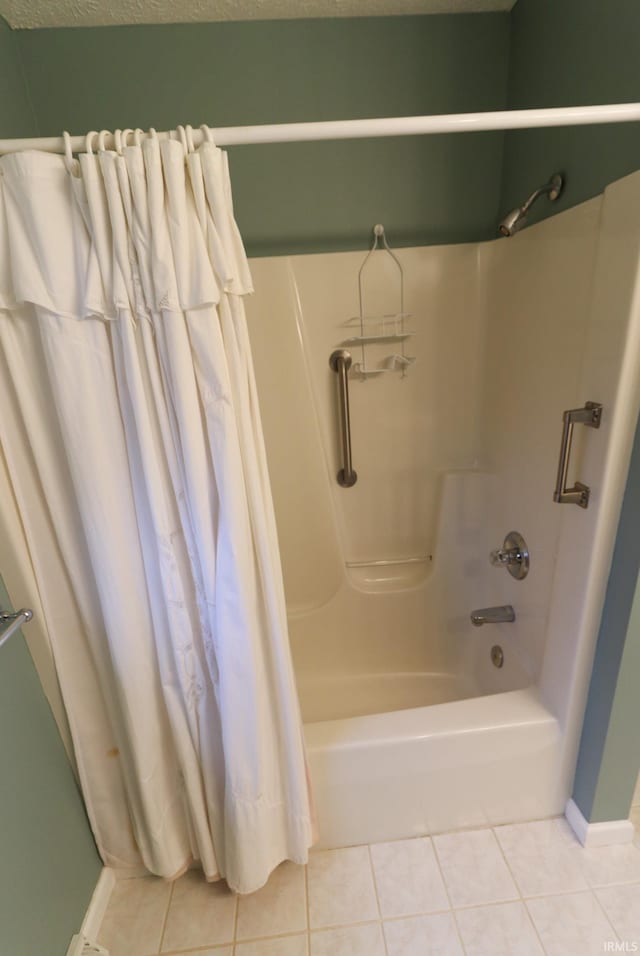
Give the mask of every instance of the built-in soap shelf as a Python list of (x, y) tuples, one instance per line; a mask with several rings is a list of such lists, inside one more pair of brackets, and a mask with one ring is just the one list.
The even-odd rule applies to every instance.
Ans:
[(420, 586), (433, 569), (433, 554), (422, 554), (413, 556), (387, 559), (374, 559), (366, 561), (345, 561), (347, 574), (352, 584), (359, 590), (372, 593), (390, 592)]
[[(415, 357), (407, 356), (405, 352), (405, 342), (417, 333), (406, 327), (406, 322), (412, 314), (404, 311), (404, 278), (402, 266), (387, 243), (384, 227), (378, 223), (373, 230), (374, 238), (373, 243), (358, 273), (358, 282), (360, 313), (347, 319), (344, 325), (357, 330), (357, 334), (349, 336), (342, 341), (341, 346), (356, 346), (360, 348), (360, 361), (353, 361), (352, 367), (354, 375), (363, 379), (388, 373), (400, 371), (404, 378), (409, 367), (416, 361)], [(365, 269), (373, 253), (376, 249), (386, 252), (394, 262), (398, 270), (400, 279), (399, 294), (399, 311), (377, 315), (364, 313), (363, 302), (363, 281)], [(399, 351), (386, 356), (379, 364), (372, 366), (368, 364), (366, 346), (370, 345), (374, 346), (393, 342), (398, 343)]]

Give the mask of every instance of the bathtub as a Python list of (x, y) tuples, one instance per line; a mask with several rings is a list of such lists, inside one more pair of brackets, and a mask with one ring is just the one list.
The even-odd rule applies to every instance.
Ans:
[(562, 812), (565, 803), (557, 785), (561, 737), (558, 721), (541, 702), (535, 687), (527, 689), (350, 718), (305, 723), (305, 738), (319, 821), (320, 846), (333, 847), (392, 840), (463, 828), (540, 818)]
[[(488, 476), (450, 475), (444, 483), (440, 532), (450, 529), (425, 579), (419, 585), (376, 594), (349, 578), (328, 605), (290, 621), (309, 764), (318, 814), (321, 847), (334, 847), (392, 840), (468, 827), (547, 817), (561, 812), (566, 798), (558, 784), (562, 740), (558, 720), (544, 704), (518, 652), (514, 633), (528, 622), (472, 627), (468, 616), (446, 605), (446, 581), (451, 579), (460, 536), (469, 539), (472, 529), (459, 526), (463, 506), (488, 487)], [(359, 640), (342, 632), (339, 622), (349, 620), (348, 608), (361, 625)], [(473, 569), (467, 569), (471, 578), (461, 581), (460, 593), (465, 599), (483, 588), (478, 581), (474, 592)], [(497, 669), (490, 658), (494, 643), (503, 649), (504, 665)], [(309, 645), (323, 649), (322, 658), (313, 656)], [(458, 534), (451, 532), (458, 514)]]

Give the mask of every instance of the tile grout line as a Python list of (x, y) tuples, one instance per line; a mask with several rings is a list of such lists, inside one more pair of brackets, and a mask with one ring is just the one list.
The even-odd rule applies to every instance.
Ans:
[(309, 875), (308, 862), (304, 866), (304, 878), (305, 900), (306, 924), (307, 950), (307, 956), (310, 956), (311, 952), (311, 936), (310, 917), (309, 894)]
[(174, 889), (177, 881), (173, 880), (170, 885), (170, 892), (168, 898), (166, 909), (164, 915), (158, 949), (160, 954), (162, 953), (167, 924), (168, 923), (169, 913), (173, 897)]
[(570, 895), (576, 893), (614, 888), (618, 888), (628, 886), (634, 886), (640, 884), (640, 880), (632, 880), (634, 881), (609, 883), (592, 886), (589, 883), (584, 887), (578, 889), (564, 890), (558, 890), (554, 892), (534, 893), (526, 895), (522, 897), (523, 901), (549, 898), (556, 896), (561, 897)]
[(547, 950), (540, 935), (536, 924), (532, 917), (527, 905), (520, 886), (512, 869), (507, 858), (507, 856), (496, 831), (496, 827), (492, 827), (492, 831), (502, 857), (519, 895), (520, 902), (523, 907), (526, 917), (534, 932), (535, 937), (539, 942), (542, 952), (546, 954)]
[[(194, 948), (175, 950), (168, 951), (164, 953), (158, 953), (154, 956), (200, 956), (204, 951), (202, 945)], [(207, 947), (207, 951), (226, 950), (233, 944), (226, 943), (222, 944), (214, 944)]]
[(501, 843), (495, 827), (491, 827), (491, 831), (498, 848), (500, 855), (504, 862), (508, 872), (518, 893), (518, 898), (520, 902), (524, 903), (524, 897), (521, 888), (509, 862), (507, 856)]
[(388, 951), (386, 939), (386, 935), (384, 931), (383, 919), (382, 914), (376, 877), (371, 848), (371, 844), (367, 844), (368, 857), (369, 861), (370, 871), (372, 879), (379, 920), (380, 930), (382, 936), (384, 952), (385, 956), (388, 956)]
[(445, 891), (446, 897), (449, 903), (449, 912), (451, 913), (455, 931), (459, 940), (463, 956), (466, 956), (466, 950), (459, 925), (455, 915), (455, 910), (453, 906), (451, 897), (446, 880), (444, 871), (440, 861), (435, 841), (432, 836), (423, 838), (430, 841), (433, 851), (435, 860)]
[(596, 904), (599, 909), (603, 914), (607, 922), (611, 928), (613, 932), (615, 939), (622, 942), (622, 937), (617, 931), (617, 930), (597, 895), (594, 888), (590, 887), (590, 891), (593, 897), (595, 898)]
[[(283, 939), (294, 938), (298, 936), (305, 935), (305, 931), (298, 929), (299, 930), (284, 931), (265, 936), (254, 936), (236, 940), (237, 945), (250, 944), (261, 942), (273, 939)], [(209, 948), (217, 946), (233, 946), (232, 942), (209, 944)], [(195, 947), (196, 951), (203, 948), (203, 946)], [(337, 928), (341, 928), (342, 923), (340, 927), (327, 927), (328, 929)], [(173, 956), (169, 952), (166, 956)], [(207, 944), (203, 945), (206, 949)]]
[(238, 893), (234, 893), (235, 900), (234, 919), (233, 925), (232, 948), (232, 956), (235, 956), (236, 953), (238, 940), (237, 939), (237, 930), (239, 918), (239, 905), (240, 901)]
[(351, 923), (344, 923), (334, 924), (315, 929), (313, 932), (317, 934), (328, 933), (338, 930), (352, 928), (358, 928), (366, 926), (376, 925), (381, 922), (379, 919), (371, 918), (372, 919), (358, 921)]

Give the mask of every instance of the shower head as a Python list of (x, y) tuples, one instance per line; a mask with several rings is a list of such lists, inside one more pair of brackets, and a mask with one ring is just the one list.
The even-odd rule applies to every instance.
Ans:
[(563, 177), (559, 174), (554, 174), (547, 183), (533, 192), (527, 199), (524, 204), (508, 213), (500, 222), (498, 228), (500, 233), (506, 237), (512, 236), (526, 225), (528, 211), (536, 200), (542, 195), (547, 194), (551, 201), (557, 200), (562, 191), (564, 183)]
[(527, 219), (526, 213), (524, 213), (522, 207), (518, 207), (506, 215), (501, 221), (499, 225), (499, 232), (506, 237), (510, 237), (526, 225)]

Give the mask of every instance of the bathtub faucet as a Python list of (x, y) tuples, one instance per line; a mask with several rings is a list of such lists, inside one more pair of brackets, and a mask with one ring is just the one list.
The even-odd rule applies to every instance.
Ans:
[(477, 627), (490, 623), (502, 623), (515, 621), (515, 611), (511, 605), (500, 606), (478, 609), (471, 612), (470, 618), (473, 625)]

